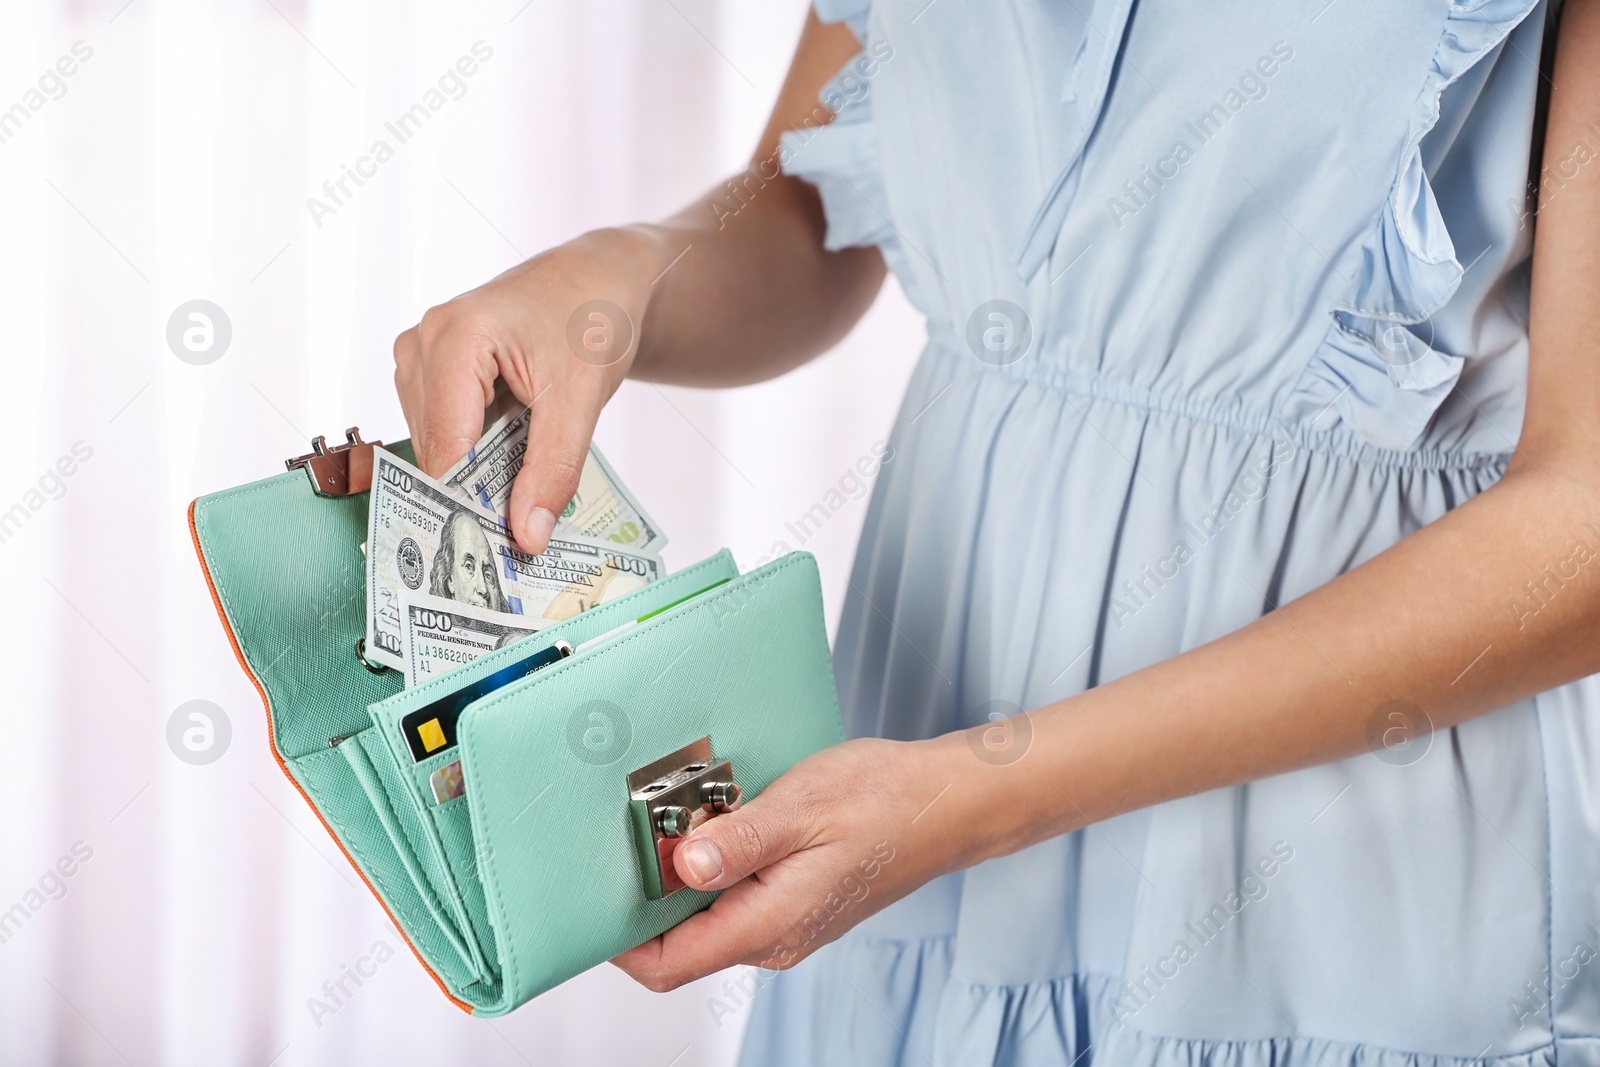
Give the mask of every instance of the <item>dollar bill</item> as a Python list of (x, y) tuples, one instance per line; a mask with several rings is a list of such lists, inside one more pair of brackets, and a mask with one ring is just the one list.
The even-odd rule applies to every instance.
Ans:
[[(554, 536), (578, 536), (620, 544), (634, 551), (658, 553), (666, 543), (665, 535), (623, 485), (595, 445), (591, 444), (574, 497), (558, 518)], [(490, 424), (474, 447), (440, 479), (444, 485), (497, 516), (506, 517), (513, 483), (524, 462), (532, 409), (521, 405), (506, 405), (497, 397), (496, 406), (502, 413)]]
[(403, 639), (406, 687), (412, 687), (532, 634), (550, 623), (545, 620), (498, 612), (419, 592), (402, 596)]
[(366, 655), (369, 661), (405, 670), (402, 596), (421, 592), (532, 620), (559, 621), (660, 578), (663, 566), (656, 555), (580, 536), (553, 537), (543, 555), (530, 555), (517, 548), (498, 517), (463, 500), (407, 462), (384, 449), (375, 449), (368, 529)]

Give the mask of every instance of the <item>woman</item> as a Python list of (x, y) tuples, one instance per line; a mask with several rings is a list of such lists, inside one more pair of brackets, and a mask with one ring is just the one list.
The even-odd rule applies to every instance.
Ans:
[[(717, 387), (778, 375), (835, 343), (871, 303), (887, 264), (928, 320), (930, 342), (909, 386), (866, 522), (837, 641), (836, 670), (850, 741), (800, 764), (738, 813), (708, 823), (676, 853), (687, 883), (726, 891), (712, 908), (617, 961), (646, 986), (662, 990), (739, 962), (763, 965), (744, 1054), (751, 1063), (1426, 1064), (1600, 1062), (1599, 768), (1600, 570), (1600, 302), (1600, 66), (1600, 2), (1573, 0), (1559, 18), (1541, 2), (1140, 5), (834, 0), (810, 20), (756, 161), (727, 193), (661, 224), (586, 234), (429, 313), (396, 343), (397, 382), (426, 470), (444, 470), (471, 442), (497, 376), (537, 409), (531, 455), (512, 502), (515, 535), (536, 551), (573, 488), (597, 413), (623, 376)], [(565, 335), (574, 307), (609, 300), (639, 326), (636, 353), (575, 359)], [(815, 129), (818, 93), (837, 118)]]

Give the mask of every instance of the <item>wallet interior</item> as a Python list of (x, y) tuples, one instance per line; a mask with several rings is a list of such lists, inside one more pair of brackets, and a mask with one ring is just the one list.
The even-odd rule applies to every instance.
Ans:
[[(275, 757), (341, 846), (444, 993), (465, 1010), (496, 1015), (586, 967), (669, 927), (708, 903), (711, 896), (686, 890), (660, 902), (643, 900), (628, 831), (621, 767), (589, 766), (562, 751), (567, 712), (598, 691), (631, 706), (637, 751), (655, 755), (674, 750), (715, 719), (725, 724), (712, 744), (746, 752), (740, 782), (753, 794), (796, 759), (840, 738), (814, 561), (775, 564), (671, 608), (626, 634), (484, 697), (462, 713), (458, 750), (467, 778), (467, 795), (437, 805), (424, 783), (441, 756), (414, 765), (398, 736), (378, 726), (560, 638), (577, 645), (738, 572), (727, 551), (406, 691), (399, 671), (372, 673), (355, 654), (365, 624), (364, 540), (368, 495), (326, 496), (315, 494), (304, 470), (296, 470), (197, 500), (190, 508), (190, 526), (206, 578), (235, 651), (266, 705)], [(713, 693), (700, 715), (651, 679), (676, 665), (698, 677), (745, 678), (748, 695)], [(742, 610), (756, 584), (785, 571), (804, 602)], [(596, 894), (586, 906), (613, 915), (591, 931), (581, 890), (587, 883)], [(739, 723), (716, 711), (743, 699), (759, 705)], [(560, 900), (549, 915), (529, 916), (522, 899)], [(759, 649), (794, 647), (777, 665), (760, 663)], [(550, 821), (577, 810), (570, 833), (551, 835)], [(737, 616), (731, 630), (748, 633), (738, 651), (718, 635)], [(563, 794), (536, 808), (553, 787)]]

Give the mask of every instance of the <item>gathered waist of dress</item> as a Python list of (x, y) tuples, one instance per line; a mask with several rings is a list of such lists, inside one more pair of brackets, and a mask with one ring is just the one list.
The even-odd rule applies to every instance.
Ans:
[(979, 358), (965, 340), (930, 327), (929, 343), (923, 357), (922, 373), (927, 402), (941, 390), (959, 383), (977, 385), (976, 379), (997, 378), (1023, 388), (1052, 392), (1087, 416), (1083, 403), (1107, 403), (1177, 420), (1218, 426), (1245, 438), (1289, 441), (1299, 448), (1375, 467), (1426, 470), (1504, 468), (1511, 452), (1463, 451), (1424, 447), (1406, 452), (1378, 446), (1363, 439), (1340, 420), (1334, 402), (1311, 420), (1290, 420), (1241, 396), (1205, 396), (1144, 385), (1112, 375), (1075, 368), (1030, 351), (1011, 362)]

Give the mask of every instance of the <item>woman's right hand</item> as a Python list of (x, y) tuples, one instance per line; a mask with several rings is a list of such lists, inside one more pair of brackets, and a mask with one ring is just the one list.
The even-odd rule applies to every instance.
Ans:
[[(812, 10), (770, 122), (750, 167), (664, 223), (593, 231), (521, 264), (471, 292), (431, 309), (395, 341), (396, 384), (421, 469), (437, 477), (462, 457), (481, 434), (483, 414), (501, 377), (519, 402), (533, 407), (527, 457), (513, 487), (508, 514), (513, 535), (527, 552), (543, 552), (555, 522), (576, 490), (599, 412), (631, 370), (660, 381), (699, 386), (724, 386), (764, 380), (787, 371), (837, 343), (870, 305), (884, 277), (884, 262), (874, 247), (825, 251), (823, 210), (815, 188), (777, 171), (780, 132), (817, 124), (819, 89), (861, 47), (843, 23), (823, 25)], [(648, 309), (653, 309), (643, 363), (634, 368)]]
[(484, 411), (493, 399), (497, 379), (504, 379), (516, 400), (533, 408), (526, 460), (513, 486), (508, 513), (513, 535), (528, 553), (544, 551), (557, 518), (576, 490), (600, 410), (620, 385), (637, 353), (652, 281), (673, 255), (658, 231), (640, 227), (594, 231), (526, 261), (478, 288), (428, 310), (418, 325), (403, 332), (395, 341), (395, 381), (420, 468), (437, 478), (464, 455), (481, 434)]

